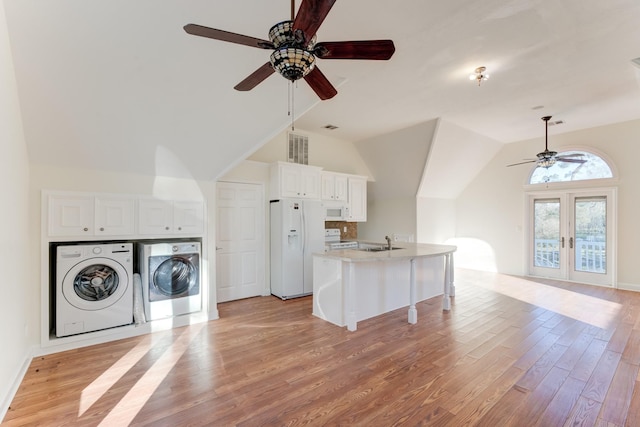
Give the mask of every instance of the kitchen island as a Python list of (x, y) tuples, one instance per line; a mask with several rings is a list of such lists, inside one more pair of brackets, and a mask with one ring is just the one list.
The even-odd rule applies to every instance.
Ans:
[(357, 322), (394, 310), (408, 306), (408, 322), (414, 325), (417, 321), (416, 303), (443, 294), (443, 310), (450, 310), (451, 303), (450, 297), (455, 295), (455, 288), (453, 282), (453, 257), (456, 247), (448, 245), (422, 244), (401, 242), (391, 250), (343, 249), (314, 254), (313, 269), (313, 315), (339, 326), (346, 326), (349, 331), (357, 330)]

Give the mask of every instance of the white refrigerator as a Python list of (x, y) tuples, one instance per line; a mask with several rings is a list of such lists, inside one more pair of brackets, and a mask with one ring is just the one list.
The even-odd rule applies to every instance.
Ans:
[(324, 252), (324, 215), (321, 201), (298, 199), (271, 200), (270, 207), (270, 248), (271, 266), (270, 281), (271, 293), (283, 300), (313, 294), (313, 264), (312, 253)]

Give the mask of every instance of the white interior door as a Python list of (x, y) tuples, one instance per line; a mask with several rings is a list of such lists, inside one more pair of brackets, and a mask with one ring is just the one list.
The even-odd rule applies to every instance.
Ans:
[(529, 238), (529, 271), (531, 275), (561, 279), (610, 286), (615, 285), (615, 242), (616, 238), (615, 223), (616, 202), (614, 189), (536, 194), (529, 196), (530, 227)]
[(262, 185), (242, 183), (218, 182), (217, 187), (216, 277), (217, 289), (217, 301), (222, 302), (262, 295), (265, 291), (265, 232), (264, 189)]

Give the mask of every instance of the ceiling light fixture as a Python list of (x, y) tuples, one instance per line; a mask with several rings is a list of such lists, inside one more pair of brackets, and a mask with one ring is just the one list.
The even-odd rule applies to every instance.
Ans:
[(476, 67), (474, 74), (471, 74), (469, 77), (470, 80), (475, 80), (478, 82), (478, 86), (481, 86), (480, 85), (483, 80), (487, 80), (489, 78), (489, 74), (485, 74), (486, 68), (487, 67), (482, 66), (477, 68)]
[(284, 77), (291, 81), (295, 81), (305, 76), (315, 68), (315, 57), (312, 52), (315, 42), (315, 36), (305, 47), (304, 43), (305, 37), (301, 30), (294, 30), (293, 25), (295, 21), (291, 20), (279, 23), (272, 27), (269, 33), (269, 37), (276, 50), (271, 54), (270, 61), (274, 69)]

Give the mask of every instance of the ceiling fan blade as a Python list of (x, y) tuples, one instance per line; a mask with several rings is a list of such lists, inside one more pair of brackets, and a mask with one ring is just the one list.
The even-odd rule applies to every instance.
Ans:
[(568, 158), (564, 156), (560, 157), (556, 157), (556, 161), (559, 161), (573, 163), (585, 163), (588, 161), (584, 159), (578, 159)]
[(378, 60), (389, 60), (395, 51), (395, 47), (392, 40), (365, 40), (361, 41), (324, 42), (316, 44), (313, 52), (317, 57), (325, 59), (355, 59)]
[(275, 72), (270, 62), (267, 62), (242, 81), (233, 88), (239, 91), (248, 91), (254, 88), (268, 77)]
[(507, 165), (507, 167), (516, 166), (516, 165), (520, 165), (524, 164), (537, 162), (537, 160), (531, 160), (529, 161), (528, 161), (517, 163)]
[(572, 157), (584, 157), (584, 154), (580, 153), (573, 153), (569, 154), (563, 154), (562, 156), (563, 158)]
[(306, 37), (305, 44), (312, 39), (333, 6), (336, 0), (302, 0), (300, 7), (294, 21), (293, 28), (296, 30), (302, 30)]
[(188, 24), (184, 26), (184, 30), (189, 34), (238, 44), (264, 49), (272, 49), (274, 48), (273, 44), (269, 41), (217, 29), (207, 27), (195, 24)]
[(337, 94), (337, 90), (334, 87), (320, 70), (317, 66), (310, 72), (304, 78), (309, 85), (320, 98), (320, 99), (325, 100), (329, 99), (333, 97)]

